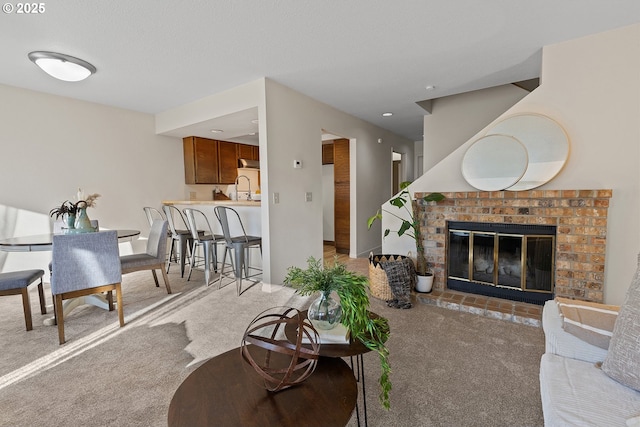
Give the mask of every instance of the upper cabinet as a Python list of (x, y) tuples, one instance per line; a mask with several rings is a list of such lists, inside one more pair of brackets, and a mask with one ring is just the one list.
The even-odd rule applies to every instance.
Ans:
[(322, 164), (324, 165), (329, 164), (333, 164), (334, 162), (334, 146), (333, 142), (329, 143), (326, 143), (322, 145)]
[(183, 146), (186, 184), (234, 184), (237, 177), (238, 159), (259, 160), (259, 147), (247, 144), (241, 144), (192, 136), (183, 138)]
[(185, 173), (185, 184), (217, 184), (219, 180), (218, 142), (217, 141), (199, 137), (191, 137), (183, 138), (184, 167)]
[(244, 144), (236, 144), (237, 146), (238, 159), (259, 160), (259, 147), (254, 145)]
[(218, 184), (234, 184), (237, 177), (238, 160), (236, 143), (222, 141), (218, 141), (219, 176), (219, 180)]

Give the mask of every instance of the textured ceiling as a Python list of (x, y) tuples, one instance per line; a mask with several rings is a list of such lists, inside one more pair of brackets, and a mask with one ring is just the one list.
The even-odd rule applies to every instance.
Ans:
[[(0, 83), (148, 113), (160, 112), (262, 77), (270, 78), (327, 104), (413, 140), (422, 139), (422, 119), (424, 112), (415, 102), (538, 77), (542, 46), (640, 22), (640, 0), (485, 0), (405, 0), (401, 1), (377, 0), (245, 0), (183, 1), (135, 0), (62, 0), (46, 2), (44, 14), (3, 13), (0, 17), (0, 50), (3, 54)], [(71, 54), (94, 64), (99, 72), (81, 83), (59, 82), (44, 74), (26, 58), (32, 50), (48, 50)], [(382, 112), (393, 111), (393, 117), (382, 118)], [(425, 91), (425, 85), (435, 85), (435, 91)]]

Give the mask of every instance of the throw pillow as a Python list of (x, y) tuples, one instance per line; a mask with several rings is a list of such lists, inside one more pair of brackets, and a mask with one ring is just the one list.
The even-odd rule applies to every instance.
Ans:
[(640, 392), (640, 254), (638, 260), (638, 268), (620, 310), (613, 332), (608, 352), (601, 369), (611, 378)]
[(563, 322), (562, 326), (565, 331), (575, 336), (588, 343), (604, 349), (608, 349), (610, 341), (619, 310), (619, 306), (601, 304), (584, 301), (574, 300), (560, 297), (556, 297), (556, 302), (560, 310), (562, 316)]

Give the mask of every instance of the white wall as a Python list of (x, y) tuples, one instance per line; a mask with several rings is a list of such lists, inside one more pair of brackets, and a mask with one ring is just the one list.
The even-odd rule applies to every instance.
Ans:
[(432, 114), (424, 116), (424, 149), (423, 170), (427, 171), (461, 145), (527, 95), (527, 91), (511, 84), (499, 86), (436, 99), (432, 102)]
[[(356, 165), (351, 171), (352, 194), (355, 198), (351, 204), (352, 218), (351, 227), (354, 234), (351, 251), (363, 257), (381, 244), (379, 226), (377, 230), (368, 231), (366, 221), (391, 194), (391, 164), (392, 148), (407, 153), (409, 159), (413, 159), (413, 141), (403, 138), (321, 103), (270, 80), (266, 80), (267, 157), (268, 179), (266, 186), (270, 199), (274, 192), (280, 193), (280, 204), (269, 203), (269, 226), (272, 242), (268, 249), (272, 255), (272, 284), (282, 280), (288, 267), (292, 265), (303, 266), (309, 256), (322, 257), (322, 189), (321, 138), (322, 129), (328, 129), (333, 133), (351, 139), (350, 154), (352, 162)], [(304, 167), (300, 169), (292, 169), (292, 159), (302, 160)], [(304, 192), (313, 192), (313, 202), (304, 202)], [(408, 161), (407, 170), (413, 171), (413, 163)], [(384, 139), (381, 145), (376, 141), (380, 138)]]
[[(2, 155), (0, 174), (2, 189), (0, 200), (0, 236), (5, 237), (49, 232), (50, 220), (48, 212), (66, 199), (74, 199), (79, 185), (87, 193), (101, 193), (96, 207), (88, 209), (89, 218), (99, 220), (101, 228), (131, 228), (141, 230), (143, 237), (147, 235), (149, 227), (142, 206), (160, 207), (162, 198), (182, 197), (184, 177), (182, 158), (181, 140), (155, 135), (154, 116), (12, 87), (0, 84), (0, 151)], [(6, 271), (22, 268), (40, 268), (47, 270), (51, 252), (21, 254), (0, 252), (0, 270)], [(134, 249), (142, 250), (147, 240), (140, 240)]]
[[(605, 302), (612, 304), (621, 303), (635, 271), (640, 244), (640, 127), (638, 120), (640, 113), (640, 24), (549, 46), (543, 49), (542, 85), (499, 118), (525, 112), (545, 114), (562, 124), (570, 137), (571, 151), (567, 164), (556, 178), (538, 189), (614, 189), (609, 210), (605, 278)], [(459, 170), (464, 153), (473, 138), (437, 164), (412, 186), (411, 191), (475, 191), (464, 179)], [(406, 251), (412, 240), (386, 238), (384, 251)]]

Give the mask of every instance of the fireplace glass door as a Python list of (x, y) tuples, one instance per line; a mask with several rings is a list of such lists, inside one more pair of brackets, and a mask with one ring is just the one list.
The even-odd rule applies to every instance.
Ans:
[[(448, 271), (448, 287), (464, 291), (527, 301), (537, 302), (552, 298), (553, 289), (555, 238), (555, 234), (535, 234), (534, 229), (530, 234), (514, 233), (495, 231), (449, 228), (447, 267)], [(536, 293), (549, 295), (528, 296), (517, 297), (522, 293)], [(483, 287), (494, 289), (483, 293)]]

